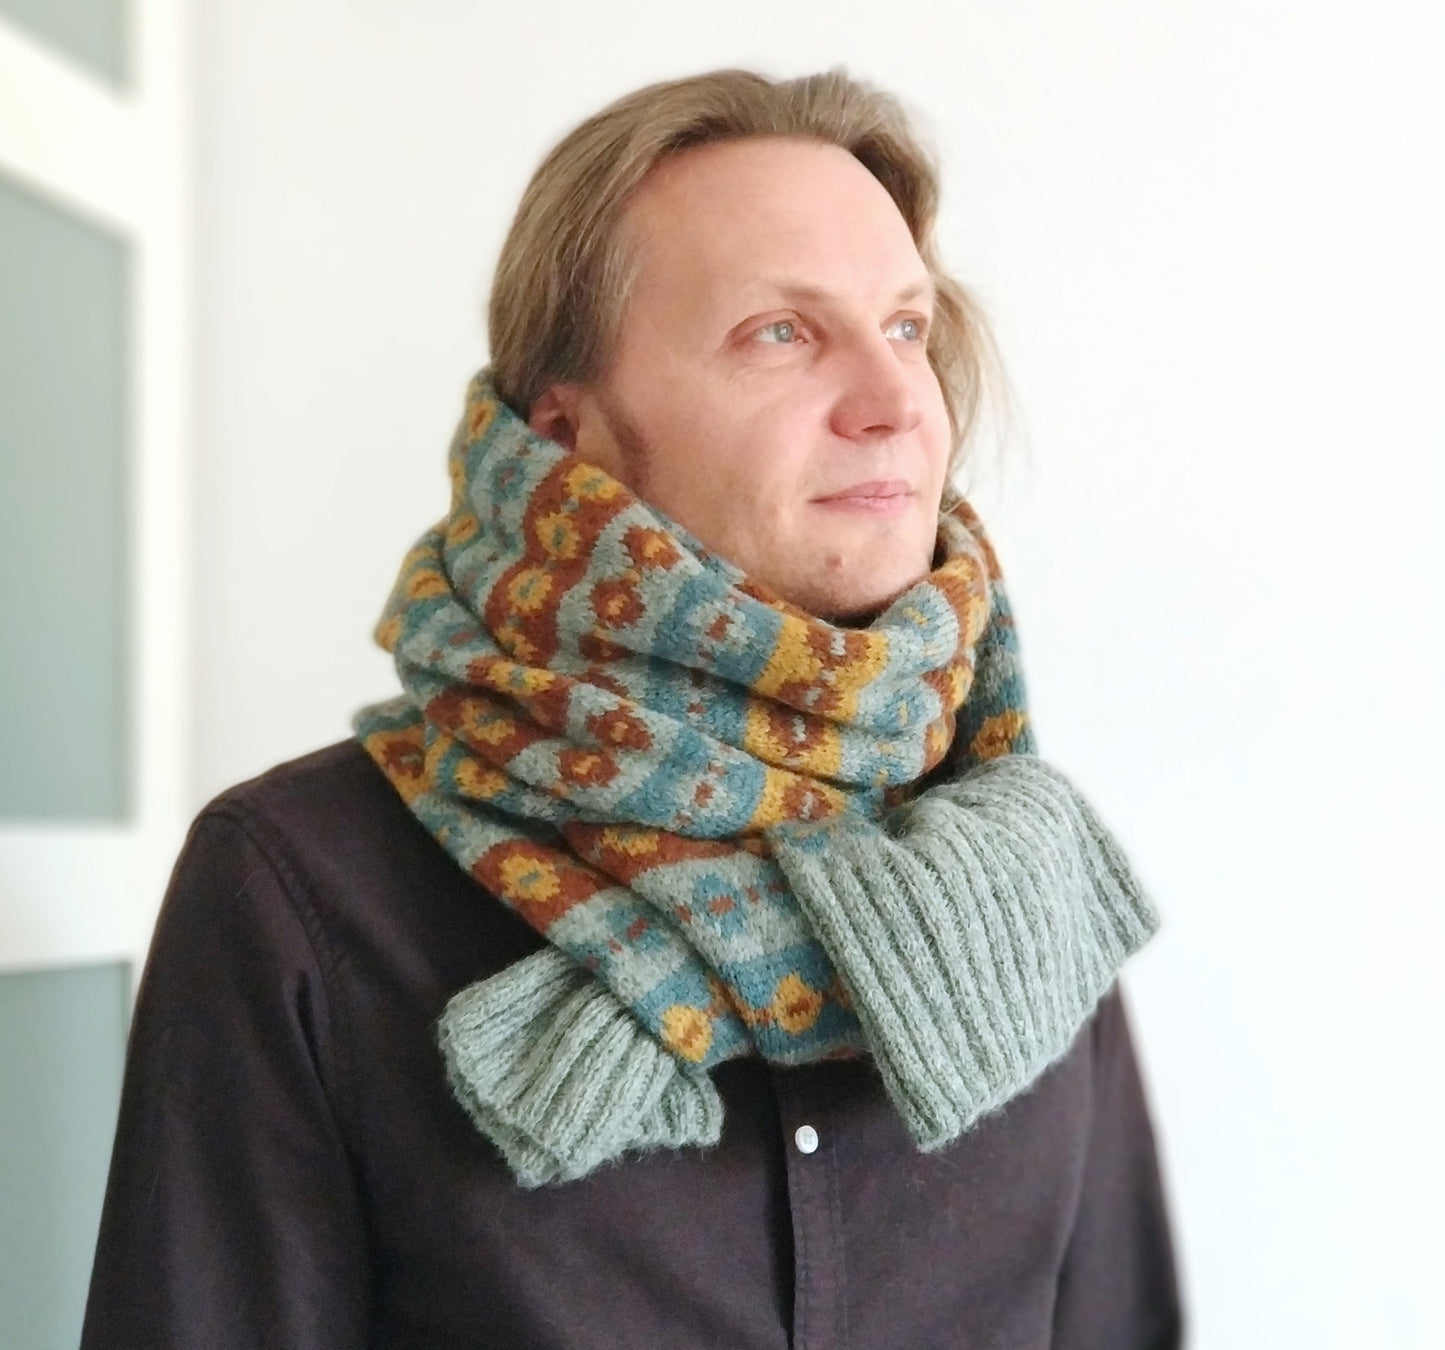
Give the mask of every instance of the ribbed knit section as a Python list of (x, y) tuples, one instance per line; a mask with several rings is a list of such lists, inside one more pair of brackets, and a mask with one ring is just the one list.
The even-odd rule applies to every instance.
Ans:
[(1066, 1052), (1126, 958), (1151, 936), (1160, 922), (1115, 840), (1063, 773), (1032, 754), (1009, 754), (980, 764), (953, 783), (936, 787), (894, 813), (885, 828), (851, 815), (814, 827), (783, 826), (767, 834), (794, 894), (853, 996), (855, 1009), (887, 1089), (919, 1148), (930, 1151), (950, 1143), (980, 1117), (1015, 1097)]
[(606, 986), (557, 949), (548, 947), (461, 991), (449, 1003), (438, 1024), (438, 1036), (454, 1093), (480, 1130), (496, 1144), (524, 1187), (576, 1179), (629, 1150), (715, 1144), (721, 1136), (722, 1102), (708, 1074), (690, 1070), (652, 1036)]

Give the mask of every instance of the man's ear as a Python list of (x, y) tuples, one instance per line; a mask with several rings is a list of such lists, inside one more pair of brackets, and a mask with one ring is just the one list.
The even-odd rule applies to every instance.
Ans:
[(555, 384), (550, 386), (534, 401), (528, 417), (528, 424), (533, 431), (561, 445), (568, 451), (575, 450), (578, 428), (578, 388), (572, 385)]

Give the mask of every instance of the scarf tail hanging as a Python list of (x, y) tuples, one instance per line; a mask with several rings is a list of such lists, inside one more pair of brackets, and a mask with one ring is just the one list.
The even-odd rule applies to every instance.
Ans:
[(1158, 917), (1105, 826), (1063, 774), (1033, 755), (1015, 754), (987, 761), (900, 811), (892, 829), (869, 826), (780, 827), (771, 837), (795, 893), (854, 995), (859, 1017), (885, 1085), (917, 1146), (928, 1152), (950, 1143), (982, 1117), (1022, 1093), (1068, 1049), (1122, 964), (1157, 929)]
[(438, 1025), (438, 1036), (455, 1096), (481, 1131), (495, 1142), (520, 1182), (527, 1187), (579, 1178), (629, 1150), (711, 1145), (720, 1139), (723, 1107), (715, 1086), (705, 1073), (684, 1069), (607, 988), (554, 947), (545, 947), (492, 977), (469, 986), (451, 999)]

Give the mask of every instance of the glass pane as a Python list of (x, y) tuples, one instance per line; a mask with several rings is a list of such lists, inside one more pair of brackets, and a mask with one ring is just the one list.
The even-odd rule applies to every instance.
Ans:
[(29, 31), (32, 36), (59, 49), (63, 53), (119, 85), (127, 80), (127, 0), (0, 0), (0, 16)]
[(121, 819), (128, 811), (128, 757), (126, 478), (128, 253), (121, 240), (44, 202), (0, 176), (0, 617), (0, 819)]
[(8, 1350), (53, 1350), (78, 1344), (116, 1120), (126, 1039), (129, 966), (116, 964), (57, 971), (30, 971), (0, 975), (0, 1237), (0, 1344)]

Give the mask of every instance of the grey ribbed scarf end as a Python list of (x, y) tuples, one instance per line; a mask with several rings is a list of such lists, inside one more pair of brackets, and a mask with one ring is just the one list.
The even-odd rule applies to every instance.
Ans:
[(547, 947), (455, 995), (438, 1023), (438, 1036), (454, 1094), (480, 1130), (497, 1146), (523, 1187), (576, 1179), (631, 1150), (713, 1145), (720, 1139), (723, 1114), (720, 1096), (706, 1072), (690, 1070), (648, 1033), (607, 987), (555, 948)]
[(987, 1114), (1020, 1094), (1066, 1052), (1127, 958), (1158, 929), (1159, 919), (1111, 834), (1061, 772), (1032, 755), (1015, 754), (985, 762), (954, 782), (932, 789), (896, 812), (883, 827), (847, 818), (813, 828), (783, 827), (770, 836), (777, 857), (811, 923), (847, 985), (882, 1079), (916, 1144), (925, 1151), (945, 1146)]
[[(852, 995), (856, 1013), (886, 1088), (919, 1149), (936, 1150), (1021, 1093), (1066, 1052), (1127, 958), (1158, 929), (1159, 919), (1111, 834), (1063, 774), (1032, 754), (1012, 754), (988, 761), (901, 807), (881, 825), (850, 815), (816, 826), (784, 826), (768, 832), (773, 851), (810, 923)], [(603, 983), (549, 946), (453, 997), (437, 1027), (453, 1091), (480, 1130), (494, 1142), (524, 1187), (575, 1179), (629, 1151), (716, 1144), (721, 1136), (722, 1102), (710, 1078), (666, 1051)]]

